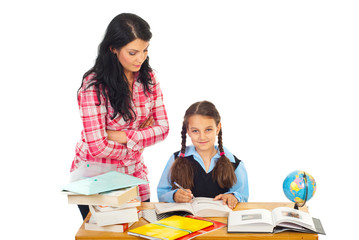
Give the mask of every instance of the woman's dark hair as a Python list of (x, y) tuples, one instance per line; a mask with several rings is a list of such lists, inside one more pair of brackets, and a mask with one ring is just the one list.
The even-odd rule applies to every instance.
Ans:
[[(199, 115), (208, 117), (213, 118), (217, 126), (221, 120), (220, 115), (216, 108), (214, 104), (208, 101), (201, 101), (193, 104), (188, 108), (185, 114), (181, 133), (182, 141), (182, 145), (180, 153), (184, 154), (176, 158), (171, 168), (171, 183), (173, 188), (177, 188), (174, 186), (174, 182), (176, 182), (185, 188), (190, 189), (194, 187), (193, 179), (194, 175), (194, 171), (191, 166), (190, 160), (185, 157), (183, 157), (185, 153), (186, 147), (186, 135), (188, 127), (188, 120), (191, 116), (195, 115)], [(236, 176), (234, 172), (234, 168), (229, 159), (223, 154), (222, 154), (218, 160), (212, 172), (212, 179), (216, 181), (221, 188), (230, 188), (235, 184), (237, 180)], [(222, 129), (220, 129), (218, 136), (218, 147), (220, 152), (224, 152), (222, 140)]]
[[(84, 79), (93, 72), (97, 75), (90, 81), (89, 85), (84, 87), (96, 86), (95, 87), (99, 104), (101, 104), (100, 95), (102, 93), (106, 100), (106, 107), (108, 107), (108, 100), (115, 111), (111, 117), (113, 120), (119, 113), (125, 121), (133, 121), (136, 119), (136, 115), (131, 106), (131, 92), (128, 85), (128, 81), (125, 75), (124, 70), (118, 59), (117, 55), (110, 50), (113, 49), (119, 49), (136, 39), (140, 39), (146, 41), (150, 41), (152, 35), (149, 24), (137, 15), (128, 13), (123, 13), (116, 16), (109, 24), (103, 39), (99, 46), (97, 59), (93, 67), (84, 74), (80, 90), (83, 85)], [(147, 57), (139, 70), (138, 81), (143, 84), (145, 93), (150, 91), (150, 86), (152, 83), (151, 74), (152, 70), (149, 64), (149, 58)]]

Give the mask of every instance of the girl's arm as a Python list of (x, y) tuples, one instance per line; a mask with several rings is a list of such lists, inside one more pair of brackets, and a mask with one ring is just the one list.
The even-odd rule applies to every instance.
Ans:
[(242, 161), (240, 163), (236, 169), (235, 172), (237, 179), (237, 181), (235, 185), (230, 188), (229, 192), (228, 192), (224, 194), (220, 194), (215, 197), (214, 200), (223, 200), (223, 203), (228, 205), (228, 207), (232, 209), (236, 206), (238, 202), (247, 202), (249, 194), (248, 189), (248, 178), (246, 170)]
[(238, 202), (247, 202), (248, 200), (249, 194), (248, 181), (248, 177), (247, 172), (245, 168), (244, 163), (243, 164), (242, 160), (236, 169), (235, 172), (237, 179), (237, 181), (235, 185), (231, 187), (228, 193), (231, 193), (237, 198)]
[(159, 202), (174, 202), (174, 198), (173, 197), (177, 189), (173, 190), (170, 182), (170, 170), (172, 165), (174, 161), (175, 160), (173, 154), (170, 159), (168, 161), (164, 169), (161, 177), (157, 187), (157, 193)]

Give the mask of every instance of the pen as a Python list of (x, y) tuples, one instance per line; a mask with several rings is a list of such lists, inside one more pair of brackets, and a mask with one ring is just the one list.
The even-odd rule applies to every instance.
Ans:
[[(179, 188), (187, 192), (189, 192), (189, 191), (185, 189), (180, 185), (176, 182), (173, 183)], [(192, 193), (192, 199), (194, 197)]]

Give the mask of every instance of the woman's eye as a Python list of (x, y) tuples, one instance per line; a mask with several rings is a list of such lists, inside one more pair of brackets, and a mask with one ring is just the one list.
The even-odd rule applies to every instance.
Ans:
[(136, 53), (137, 52), (129, 52), (129, 55), (134, 56)]

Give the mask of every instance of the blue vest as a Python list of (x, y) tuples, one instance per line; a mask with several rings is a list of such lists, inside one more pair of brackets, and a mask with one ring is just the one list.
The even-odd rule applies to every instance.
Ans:
[[(201, 166), (193, 157), (193, 155), (186, 156), (186, 158), (190, 160), (191, 165), (194, 171), (194, 182), (194, 186), (191, 190), (194, 197), (208, 197), (213, 198), (218, 195), (221, 194), (225, 193), (229, 191), (229, 188), (221, 188), (218, 184), (216, 180), (215, 182), (212, 178), (212, 171), (211, 171), (207, 173), (205, 171)], [(236, 169), (241, 161), (235, 156), (234, 155), (235, 161), (235, 163), (232, 163), (234, 170)], [(175, 159), (178, 155), (179, 151), (175, 153), (174, 154)]]

